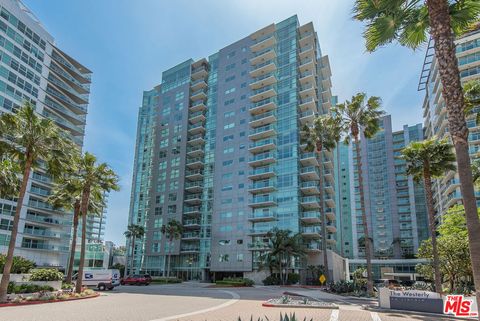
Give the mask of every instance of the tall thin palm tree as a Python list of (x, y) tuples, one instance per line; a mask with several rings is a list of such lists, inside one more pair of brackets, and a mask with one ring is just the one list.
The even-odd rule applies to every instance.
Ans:
[(5, 160), (0, 160), (0, 197), (12, 197), (18, 195), (18, 193), (20, 186), (19, 176), (21, 172), (20, 170), (20, 166), (8, 159), (3, 159)]
[(356, 156), (356, 163), (358, 178), (361, 210), (363, 225), (363, 232), (365, 239), (365, 251), (367, 270), (367, 290), (369, 295), (373, 295), (373, 280), (371, 260), (373, 251), (372, 247), (373, 245), (369, 236), (369, 232), (367, 216), (365, 206), (365, 199), (363, 181), (361, 150), (359, 137), (362, 133), (365, 139), (373, 137), (380, 129), (381, 116), (382, 118), (385, 112), (381, 110), (381, 98), (373, 96), (367, 99), (366, 93), (359, 93), (352, 97), (351, 101), (347, 101), (332, 108), (332, 113), (341, 131), (345, 136), (344, 141), (347, 145), (350, 141), (350, 137), (353, 137), (355, 146)]
[(80, 215), (82, 219), (81, 250), (77, 281), (76, 284), (76, 292), (80, 293), (82, 288), (84, 265), (85, 261), (86, 239), (87, 219), (88, 211), (92, 196), (92, 193), (99, 193), (103, 194), (111, 191), (112, 190), (118, 191), (119, 187), (118, 183), (119, 179), (118, 175), (105, 163), (97, 164), (97, 158), (92, 154), (87, 152), (78, 160), (78, 172), (75, 177), (80, 181), (81, 189)]
[(183, 230), (183, 226), (182, 223), (174, 219), (169, 221), (166, 225), (162, 225), (161, 229), (161, 233), (165, 235), (169, 243), (168, 259), (168, 263), (166, 276), (170, 278), (170, 268), (171, 254), (174, 240), (179, 239), (182, 235)]
[(407, 165), (407, 174), (412, 176), (417, 182), (423, 180), (427, 201), (427, 208), (432, 246), (435, 287), (436, 292), (442, 293), (442, 287), (440, 265), (438, 254), (434, 204), (432, 186), (432, 178), (437, 178), (443, 176), (447, 170), (455, 170), (454, 161), (455, 163), (455, 157), (452, 151), (452, 145), (448, 143), (447, 139), (439, 140), (435, 137), (422, 141), (418, 141), (412, 142), (402, 150), (402, 156), (405, 160)]
[(365, 33), (367, 51), (373, 51), (379, 47), (397, 40), (400, 44), (414, 49), (427, 42), (429, 33), (434, 43), (434, 50), (438, 65), (439, 74), (442, 85), (442, 94), (447, 109), (448, 131), (455, 148), (457, 164), (468, 229), (470, 254), (472, 262), (473, 275), (476, 291), (477, 303), (480, 307), (480, 221), (478, 217), (469, 152), (468, 136), (469, 132), (466, 122), (464, 110), (465, 104), (456, 54), (455, 37), (468, 30), (471, 25), (477, 24), (480, 13), (480, 2), (476, 0), (451, 1), (445, 0), (405, 0), (401, 1), (381, 0), (356, 0), (353, 10), (354, 18), (367, 23)]
[(480, 123), (480, 113), (474, 107), (480, 107), (480, 80), (477, 79), (466, 82), (463, 86), (465, 102), (465, 114), (467, 117), (471, 115), (475, 115), (475, 119), (478, 126)]
[[(64, 208), (62, 209), (73, 211), (72, 240), (71, 240), (69, 260), (67, 268), (66, 283), (72, 283), (72, 278), (76, 248), (77, 236), (80, 213), (80, 208), (82, 188), (81, 183), (74, 175), (70, 174), (63, 177), (56, 183), (52, 193), (47, 200), (51, 204), (56, 208)], [(96, 191), (90, 200), (89, 205), (89, 213), (95, 213), (96, 215), (100, 215), (102, 210), (106, 206), (103, 193)]]
[(340, 139), (340, 131), (336, 123), (332, 117), (325, 115), (321, 115), (314, 119), (312, 127), (305, 125), (301, 133), (302, 144), (306, 144), (305, 150), (311, 152), (315, 151), (317, 153), (320, 164), (319, 196), (320, 204), (320, 211), (322, 218), (322, 246), (324, 266), (327, 274), (327, 280), (331, 281), (331, 278), (328, 261), (327, 244), (327, 234), (326, 229), (327, 219), (325, 211), (324, 196), (323, 198), (324, 189), (323, 182), (324, 184), (323, 165), (323, 151), (325, 150), (329, 151), (333, 150)]
[(5, 265), (3, 271), (3, 275), (0, 285), (0, 302), (6, 301), (7, 288), (10, 278), (10, 273), (13, 262), (14, 251), (18, 230), (20, 215), (23, 205), (28, 182), (32, 169), (39, 168), (44, 166), (46, 171), (50, 176), (55, 177), (61, 174), (69, 164), (72, 153), (76, 151), (76, 147), (66, 137), (65, 133), (49, 119), (42, 118), (36, 114), (34, 106), (29, 103), (25, 103), (23, 107), (15, 114), (3, 113), (0, 118), (0, 157), (7, 157), (21, 166), (22, 176), (17, 202)]
[[(130, 274), (131, 274), (135, 273), (134, 262), (135, 241), (139, 238), (143, 238), (145, 231), (144, 227), (139, 225), (132, 224), (127, 227), (127, 231), (124, 232), (125, 237), (131, 241), (131, 250), (130, 267), (130, 271), (129, 269)], [(125, 275), (127, 275), (127, 267), (125, 270)]]

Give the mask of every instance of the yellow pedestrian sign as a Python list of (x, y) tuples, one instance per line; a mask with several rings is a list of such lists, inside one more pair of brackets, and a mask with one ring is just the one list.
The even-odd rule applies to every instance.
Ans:
[(322, 274), (319, 278), (319, 280), (322, 286), (325, 282), (326, 280), (326, 279), (325, 275)]

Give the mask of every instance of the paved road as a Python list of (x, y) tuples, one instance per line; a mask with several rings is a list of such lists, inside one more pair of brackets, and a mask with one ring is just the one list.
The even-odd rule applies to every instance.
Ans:
[[(412, 320), (425, 321), (435, 321), (439, 318), (404, 315), (396, 313), (374, 313), (360, 309), (361, 305), (369, 303), (361, 300), (351, 300), (314, 290), (294, 290), (290, 288), (268, 287), (233, 289), (206, 288), (204, 284), (194, 283), (185, 283), (180, 285), (122, 286), (110, 292), (106, 292), (98, 298), (68, 302), (16, 307), (0, 308), (0, 321), (166, 321), (170, 320), (191, 321), (237, 321), (239, 316), (245, 321), (249, 321), (252, 315), (255, 319), (266, 316), (272, 321), (277, 320), (280, 313), (291, 313), (295, 312), (297, 316), (318, 321), (404, 321)], [(294, 291), (329, 302), (340, 304), (340, 310), (324, 309), (290, 309), (261, 307), (261, 303), (269, 298), (281, 296), (284, 291)]]

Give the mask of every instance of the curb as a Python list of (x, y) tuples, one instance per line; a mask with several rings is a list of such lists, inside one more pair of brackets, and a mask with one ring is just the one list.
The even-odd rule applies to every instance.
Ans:
[(5, 307), (11, 307), (29, 305), (47, 304), (52, 303), (68, 302), (71, 301), (95, 298), (101, 295), (98, 292), (93, 295), (86, 297), (75, 298), (71, 298), (63, 300), (59, 300), (39, 301), (41, 300), (33, 301), (28, 301), (17, 303), (2, 303), (0, 304), (0, 308)]
[(400, 313), (412, 315), (416, 315), (434, 317), (440, 319), (453, 320), (451, 319), (462, 320), (478, 320), (478, 318), (466, 317), (457, 317), (453, 315), (438, 314), (434, 313), (415, 311), (403, 310), (391, 309), (387, 309), (369, 306), (364, 304), (361, 308), (368, 311), (384, 313)]
[(339, 307), (338, 305), (326, 306), (316, 306), (296, 305), (280, 304), (276, 304), (265, 302), (263, 302), (262, 305), (264, 307), (270, 307), (289, 308), (293, 308), (312, 309), (339, 309)]

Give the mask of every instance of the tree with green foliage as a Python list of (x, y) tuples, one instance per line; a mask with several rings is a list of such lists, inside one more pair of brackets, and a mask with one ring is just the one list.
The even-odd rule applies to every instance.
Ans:
[[(20, 217), (20, 213), (23, 207), (27, 186), (32, 169), (42, 168), (52, 177), (58, 177), (68, 168), (73, 154), (77, 153), (77, 149), (70, 140), (66, 138), (66, 134), (51, 120), (39, 116), (35, 111), (35, 107), (29, 103), (25, 103), (23, 107), (15, 114), (5, 113), (0, 116), (0, 137), (5, 138), (0, 141), (0, 159), (8, 159), (13, 163), (19, 164), (21, 171), (21, 183), (17, 195), (17, 203), (10, 238), (5, 265), (3, 269), (3, 275), (0, 285), (0, 302), (5, 302), (13, 262), (14, 252)], [(15, 166), (10, 163), (10, 167), (16, 174)]]
[(12, 197), (17, 195), (20, 187), (20, 182), (19, 177), (21, 173), (20, 166), (8, 159), (0, 160), (0, 197)]
[(81, 293), (85, 260), (86, 242), (87, 216), (90, 214), (95, 215), (95, 213), (89, 213), (90, 204), (93, 199), (98, 199), (102, 198), (104, 194), (109, 192), (112, 190), (118, 191), (119, 187), (118, 183), (119, 179), (118, 175), (111, 169), (107, 163), (97, 163), (97, 158), (92, 154), (87, 152), (78, 159), (78, 170), (75, 175), (75, 179), (79, 181), (81, 188), (80, 215), (82, 219), (81, 250), (77, 281), (76, 284), (76, 292)]
[(372, 138), (380, 129), (380, 119), (384, 116), (384, 112), (381, 108), (381, 98), (373, 96), (367, 99), (366, 93), (357, 93), (350, 101), (346, 100), (344, 104), (339, 104), (332, 109), (332, 113), (339, 129), (341, 134), (345, 134), (344, 143), (350, 144), (350, 138), (353, 137), (355, 146), (356, 160), (360, 197), (360, 206), (363, 225), (363, 235), (367, 241), (365, 243), (365, 252), (367, 271), (367, 290), (369, 295), (373, 297), (373, 283), (372, 264), (371, 264), (373, 249), (373, 244), (369, 235), (369, 223), (367, 219), (363, 181), (363, 175), (361, 154), (360, 139), (361, 134), (365, 139)]
[(324, 198), (324, 194), (323, 155), (323, 150), (331, 151), (335, 148), (337, 143), (340, 139), (340, 131), (336, 123), (332, 117), (325, 115), (321, 115), (314, 119), (312, 127), (305, 125), (301, 133), (301, 143), (306, 145), (305, 150), (309, 152), (315, 152), (319, 155), (317, 157), (320, 164), (319, 197), (320, 210), (322, 223), (322, 245), (323, 257), (327, 280), (332, 280), (328, 262), (327, 243), (327, 232), (326, 228), (327, 222), (327, 218), (325, 210)]
[(480, 125), (480, 112), (475, 108), (480, 106), (480, 80), (476, 79), (477, 80), (473, 80), (466, 82), (463, 86), (464, 95), (465, 101), (465, 114), (467, 117), (474, 114), (477, 125)]
[[(463, 280), (471, 279), (472, 275), (472, 271), (471, 262), (469, 257), (468, 234), (466, 223), (464, 207), (461, 205), (456, 205), (448, 210), (444, 216), (442, 222), (437, 229), (439, 233), (438, 240), (438, 255), (439, 257), (438, 264), (442, 277), (442, 282), (448, 282), (451, 294), (462, 284)], [(419, 264), (416, 268), (417, 272), (428, 279), (434, 279), (434, 269), (432, 244), (431, 240), (425, 240), (421, 245), (418, 251), (418, 257), (431, 260), (429, 264)]]
[[(27, 273), (32, 269), (36, 267), (36, 266), (35, 262), (24, 258), (19, 256), (14, 256), (13, 259), (13, 263), (11, 269), (11, 273), (16, 274), (22, 274)], [(0, 270), (3, 270), (5, 265), (6, 260), (6, 256), (2, 254), (0, 254)]]
[[(145, 231), (144, 227), (139, 225), (132, 224), (127, 227), (127, 231), (124, 232), (125, 237), (130, 240), (131, 244), (131, 248), (130, 265), (129, 271), (130, 275), (135, 273), (134, 260), (135, 245), (136, 239), (139, 239), (144, 237)], [(127, 269), (125, 269), (125, 273), (127, 273)]]
[(401, 45), (415, 49), (426, 43), (429, 39), (433, 40), (435, 56), (442, 87), (442, 95), (447, 109), (448, 131), (455, 148), (458, 171), (467, 220), (470, 253), (474, 274), (477, 302), (480, 307), (480, 222), (478, 217), (469, 150), (468, 138), (469, 132), (465, 116), (465, 104), (456, 52), (455, 37), (469, 31), (475, 24), (478, 29), (478, 21), (480, 13), (480, 2), (476, 0), (397, 0), (356, 0), (353, 10), (355, 19), (366, 22), (366, 29), (364, 33), (367, 50), (371, 52), (382, 46), (397, 40)]
[(432, 178), (438, 178), (444, 175), (448, 171), (455, 170), (455, 156), (452, 151), (452, 146), (447, 139), (439, 140), (435, 137), (422, 141), (416, 141), (412, 142), (402, 150), (402, 157), (406, 162), (407, 174), (413, 176), (414, 180), (418, 182), (423, 181), (425, 189), (427, 210), (429, 222), (429, 230), (432, 244), (433, 262), (434, 271), (435, 291), (441, 294), (442, 290), (441, 274), (439, 264), (439, 257), (437, 247), (436, 227), (434, 203), (432, 185)]
[(169, 243), (168, 260), (167, 270), (166, 273), (166, 277), (170, 277), (170, 268), (171, 254), (174, 242), (174, 240), (181, 238), (183, 231), (183, 227), (182, 223), (174, 219), (169, 221), (166, 225), (162, 225), (161, 229), (161, 233), (165, 235)]

